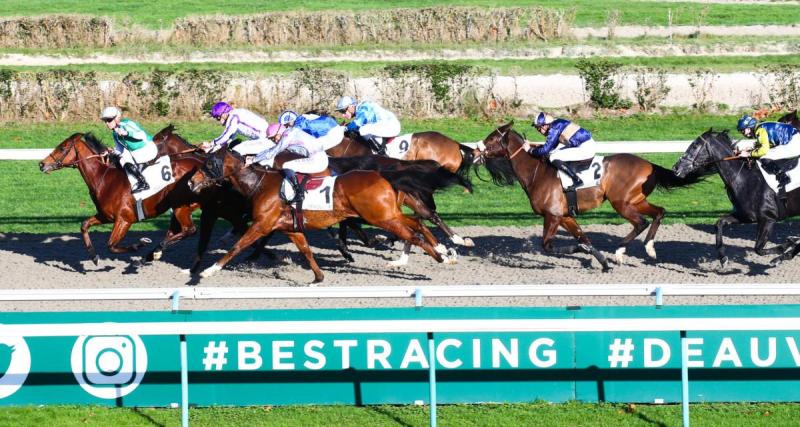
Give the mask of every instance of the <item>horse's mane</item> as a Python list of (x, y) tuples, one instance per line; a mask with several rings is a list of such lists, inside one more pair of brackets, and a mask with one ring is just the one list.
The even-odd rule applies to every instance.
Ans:
[[(108, 148), (92, 133), (90, 132), (83, 135), (83, 139), (92, 151), (96, 153), (100, 153), (105, 152)], [(80, 134), (74, 134), (73, 137), (74, 137)]]
[[(510, 159), (504, 156), (505, 157), (485, 158), (485, 166), (491, 177), (492, 182), (496, 185), (503, 186), (513, 185), (517, 180), (517, 176), (513, 169)], [(519, 133), (512, 129), (508, 132), (510, 132), (522, 139), (522, 137)], [(476, 168), (476, 174), (480, 178), (479, 176)]]
[(175, 124), (170, 123), (163, 129), (154, 135), (153, 140), (159, 140), (161, 139), (165, 140), (170, 136), (174, 136), (179, 141), (184, 144), (187, 149), (195, 147), (175, 131), (177, 130)]

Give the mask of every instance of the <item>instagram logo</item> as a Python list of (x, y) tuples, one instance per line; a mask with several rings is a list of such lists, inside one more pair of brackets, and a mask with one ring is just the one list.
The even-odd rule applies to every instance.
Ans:
[(139, 337), (135, 335), (123, 335), (121, 336), (82, 336), (77, 339), (72, 351), (71, 358), (72, 369), (76, 379), (82, 388), (94, 396), (107, 399), (113, 399), (127, 395), (135, 389), (143, 378), (147, 365), (147, 355), (145, 346)]

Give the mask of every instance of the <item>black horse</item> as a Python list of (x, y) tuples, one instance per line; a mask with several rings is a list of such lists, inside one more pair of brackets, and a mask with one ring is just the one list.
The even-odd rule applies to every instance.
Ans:
[[(734, 156), (734, 145), (727, 131), (717, 132), (710, 129), (692, 142), (673, 168), (674, 173), (679, 177), (715, 169), (719, 172), (733, 206), (733, 212), (720, 218), (716, 224), (717, 233), (716, 242), (718, 258), (723, 268), (727, 265), (728, 260), (723, 242), (723, 230), (726, 225), (745, 223), (757, 223), (757, 237), (755, 245), (755, 252), (760, 255), (775, 254), (783, 254), (793, 243), (789, 241), (770, 248), (766, 246), (775, 223), (789, 217), (800, 214), (800, 193), (797, 189), (788, 193), (786, 203), (783, 207), (775, 191), (770, 188), (758, 167), (752, 164), (750, 160)], [(777, 262), (783, 255), (771, 261)]]

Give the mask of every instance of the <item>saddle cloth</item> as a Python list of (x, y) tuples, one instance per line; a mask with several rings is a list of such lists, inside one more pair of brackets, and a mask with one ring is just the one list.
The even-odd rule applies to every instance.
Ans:
[[(332, 176), (309, 178), (306, 182), (304, 199), (302, 203), (302, 209), (305, 211), (309, 210), (322, 211), (329, 211), (333, 210), (333, 200), (334, 188), (336, 177)], [(294, 190), (290, 182), (284, 179), (282, 182), (282, 192), (287, 199), (291, 200), (295, 194)], [(305, 177), (298, 175), (298, 181), (302, 182)]]
[[(787, 193), (795, 189), (800, 188), (800, 166), (799, 168), (795, 157), (794, 159), (778, 160), (779, 164), (786, 162), (794, 163), (794, 167), (787, 171), (787, 175), (790, 179), (790, 181), (785, 188)], [(766, 182), (773, 191), (777, 193), (779, 184), (775, 175), (769, 173), (764, 170), (760, 161), (757, 161), (758, 166)]]
[[(150, 187), (150, 189), (133, 194), (135, 200), (140, 201), (146, 199), (160, 191), (166, 186), (175, 182), (172, 170), (169, 156), (162, 156), (154, 162), (143, 169), (142, 174)], [(127, 175), (132, 188), (136, 186), (137, 182), (134, 177)]]
[(404, 159), (411, 147), (413, 134), (405, 134), (393, 138), (387, 141), (386, 146), (386, 156), (396, 159)]
[[(570, 161), (569, 166), (573, 168), (583, 182), (583, 185), (576, 189), (595, 187), (599, 184), (604, 172), (603, 160), (605, 156), (595, 156), (592, 160), (588, 167), (584, 166), (580, 168), (575, 169)], [(558, 170), (558, 175), (563, 188), (565, 189), (572, 185), (572, 180), (569, 176)]]

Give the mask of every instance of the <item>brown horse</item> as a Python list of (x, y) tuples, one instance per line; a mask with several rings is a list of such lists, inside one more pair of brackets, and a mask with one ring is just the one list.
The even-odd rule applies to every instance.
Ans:
[[(412, 134), (412, 142), (403, 160), (409, 161), (428, 160), (434, 161), (450, 172), (465, 176), (474, 162), (473, 149), (458, 142), (438, 132), (430, 131)], [(327, 150), (328, 155), (334, 158), (369, 156), (375, 155), (366, 142), (355, 133), (348, 132), (341, 143)], [(431, 219), (451, 240), (455, 244), (462, 245), (468, 247), (474, 247), (474, 242), (469, 238), (463, 238), (457, 234), (441, 220), (435, 209), (431, 213)]]
[(796, 110), (785, 115), (778, 119), (779, 122), (785, 123), (789, 123), (799, 131), (800, 131), (800, 119), (797, 114), (799, 112)]
[[(279, 192), (283, 177), (280, 172), (260, 168), (246, 167), (243, 157), (234, 152), (223, 149), (211, 156), (204, 170), (195, 174), (190, 181), (194, 191), (199, 191), (222, 180), (229, 180), (234, 188), (252, 202), (253, 224), (224, 257), (201, 273), (201, 277), (207, 277), (222, 269), (233, 257), (259, 239), (277, 230), (283, 231), (305, 256), (315, 276), (314, 282), (321, 282), (324, 277), (313, 256), (304, 234), (294, 229), (289, 207), (280, 199)], [(323, 229), (351, 217), (361, 217), (371, 224), (398, 236), (402, 239), (420, 247), (438, 262), (447, 261), (434, 248), (437, 244), (435, 238), (419, 220), (402, 214), (397, 202), (397, 193), (387, 181), (374, 171), (354, 171), (338, 176), (333, 191), (333, 211), (305, 211), (305, 229)], [(420, 239), (415, 233), (421, 233), (425, 239)]]
[[(533, 211), (544, 217), (543, 248), (546, 253), (557, 254), (569, 254), (581, 251), (592, 254), (603, 267), (603, 271), (608, 271), (610, 267), (605, 257), (593, 246), (573, 216), (568, 216), (567, 203), (556, 170), (543, 159), (519, 152), (525, 139), (512, 129), (513, 121), (491, 132), (484, 141), (485, 148), (477, 159), (484, 162), (496, 183), (512, 184), (517, 179), (528, 196)], [(616, 211), (635, 227), (622, 241), (616, 252), (617, 263), (622, 263), (627, 245), (649, 226), (643, 215), (650, 216), (653, 220), (645, 239), (645, 247), (648, 255), (655, 259), (654, 237), (664, 215), (664, 208), (648, 203), (647, 196), (658, 186), (665, 189), (686, 186), (698, 181), (698, 177), (678, 178), (670, 171), (631, 154), (618, 154), (605, 157), (603, 161), (604, 171), (599, 186), (577, 190), (578, 208), (581, 213), (599, 207), (607, 198)], [(580, 244), (559, 249), (553, 248), (553, 240), (560, 225), (579, 240)]]

